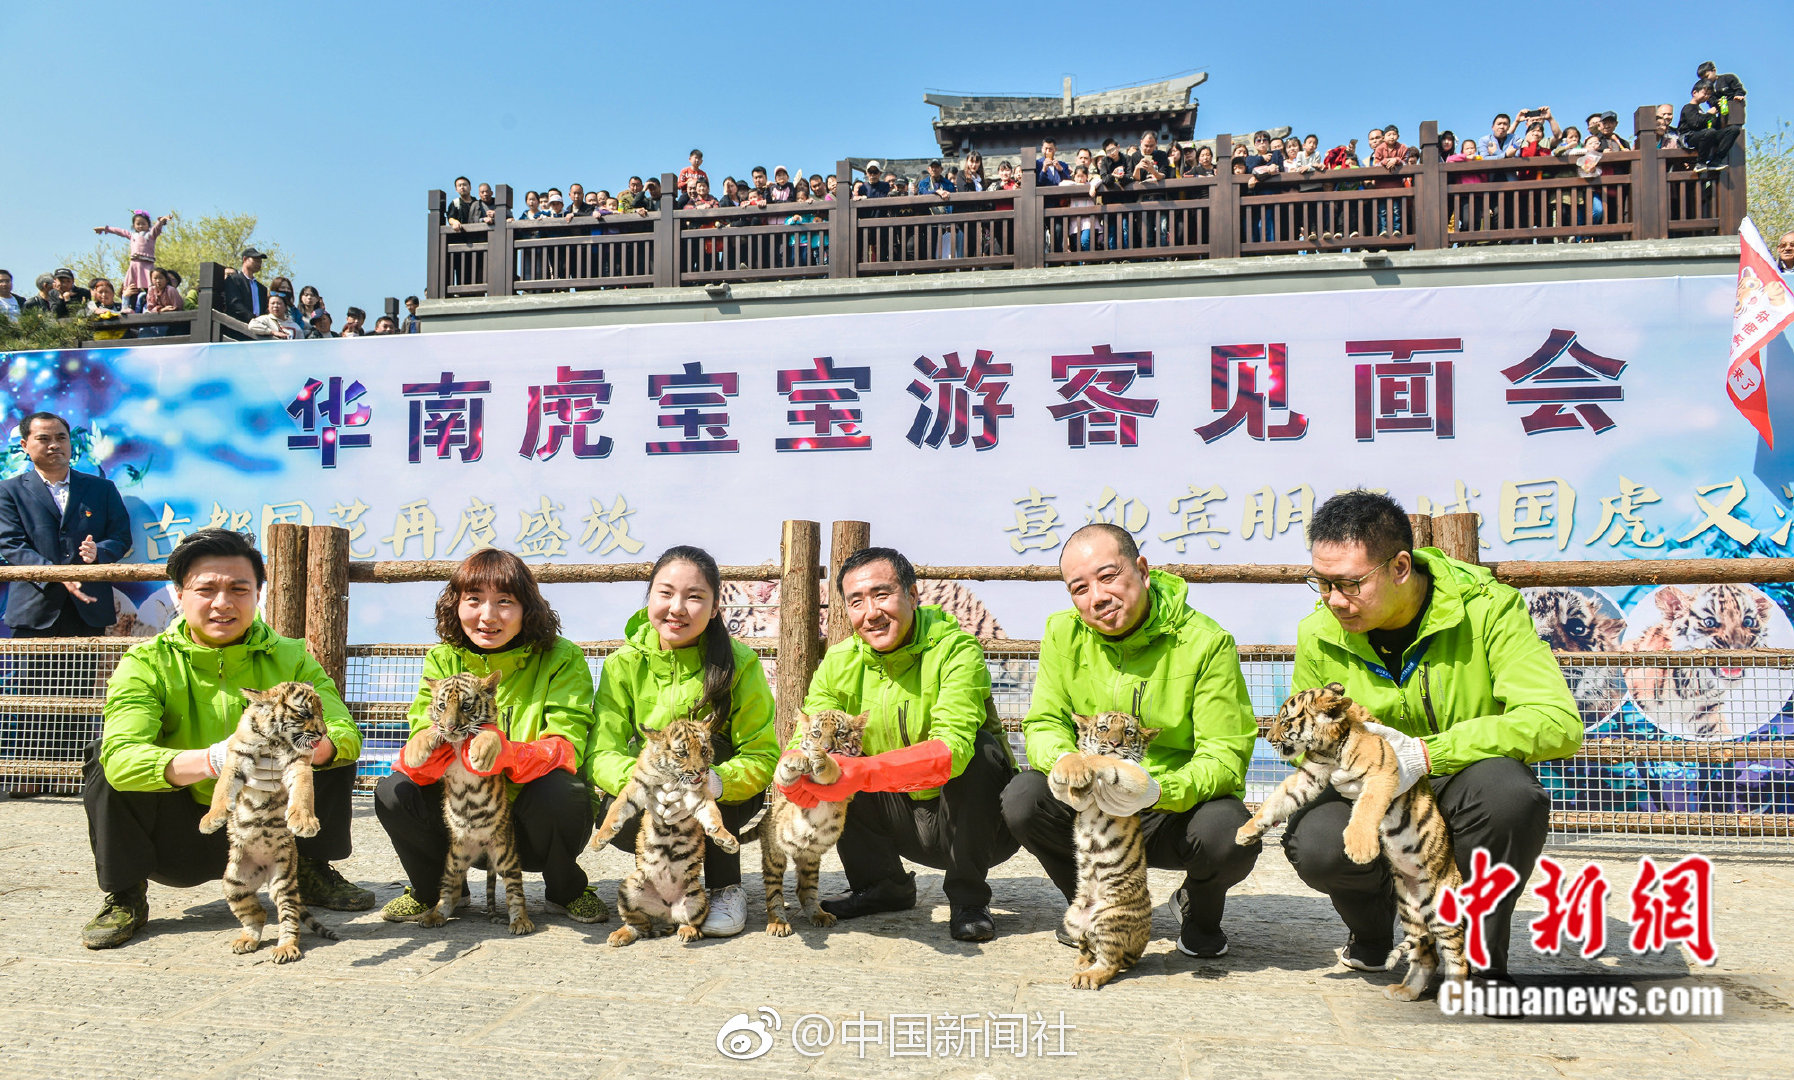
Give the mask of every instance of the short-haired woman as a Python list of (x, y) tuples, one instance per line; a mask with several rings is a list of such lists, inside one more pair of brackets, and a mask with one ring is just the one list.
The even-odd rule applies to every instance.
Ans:
[[(671, 721), (694, 715), (710, 723), (715, 759), (708, 780), (726, 827), (734, 834), (760, 809), (779, 754), (774, 718), (774, 698), (758, 656), (749, 648), (731, 638), (720, 609), (721, 580), (716, 561), (702, 549), (679, 545), (660, 555), (651, 573), (646, 607), (629, 618), (624, 646), (605, 660), (601, 672), (587, 757), (594, 786), (613, 799), (630, 780), (639, 753), (641, 731), (661, 729)], [(704, 877), (709, 893), (709, 912), (702, 927), (705, 936), (734, 936), (746, 926), (746, 899), (741, 890), (740, 855), (705, 844)], [(629, 821), (611, 843), (619, 849), (633, 852), (639, 820)]]
[[(610, 916), (576, 860), (593, 830), (591, 795), (580, 770), (591, 727), (593, 679), (581, 647), (559, 634), (560, 623), (522, 559), (510, 552), (488, 547), (469, 556), (452, 574), (434, 607), (439, 643), (425, 657), (423, 678), (440, 679), (467, 672), (481, 677), (502, 672), (496, 692), (497, 724), (505, 742), (496, 765), (505, 773), (522, 869), (542, 873), (549, 910), (588, 924)], [(435, 907), (450, 843), (442, 814), (442, 776), (455, 750), (441, 746), (421, 769), (408, 769), (402, 763), (376, 787), (375, 811), (412, 883), (381, 912), (388, 922), (414, 921)], [(429, 727), (430, 687), (421, 683), (407, 715), (413, 735)]]

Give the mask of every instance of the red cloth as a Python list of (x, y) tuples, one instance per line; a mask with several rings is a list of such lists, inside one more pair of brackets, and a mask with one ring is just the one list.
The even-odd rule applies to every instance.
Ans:
[(791, 787), (779, 787), (788, 799), (805, 809), (821, 801), (841, 801), (858, 792), (914, 792), (940, 787), (951, 778), (951, 752), (944, 741), (935, 739), (869, 757), (848, 757), (830, 755), (841, 769), (841, 777), (833, 784), (818, 784), (808, 776), (801, 776)]
[[(558, 769), (575, 772), (575, 754), (572, 745), (560, 736), (548, 736), (532, 741), (511, 741), (494, 725), (484, 725), (481, 730), (496, 733), (502, 742), (501, 750), (491, 769), (479, 770), (466, 758), (467, 748), (473, 739), (464, 742), (459, 749), (462, 766), (477, 775), (488, 776), (503, 770), (512, 782), (527, 783)], [(402, 752), (394, 767), (418, 784), (427, 785), (439, 782), (458, 749), (448, 744), (439, 744), (422, 765), (414, 768), (405, 765)]]

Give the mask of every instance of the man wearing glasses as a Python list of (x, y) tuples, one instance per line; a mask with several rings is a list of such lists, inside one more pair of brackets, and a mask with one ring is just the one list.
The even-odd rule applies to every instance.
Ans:
[[(1321, 594), (1321, 604), (1299, 624), (1291, 693), (1336, 682), (1383, 723), (1370, 727), (1389, 742), (1401, 765), (1398, 794), (1428, 776), (1452, 832), (1457, 863), (1468, 878), (1473, 850), (1481, 847), (1520, 874), (1520, 884), (1506, 895), (1486, 923), (1492, 962), (1484, 977), (1506, 981), (1512, 914), (1546, 840), (1550, 799), (1528, 765), (1573, 754), (1581, 743), (1584, 728), (1558, 663), (1535, 632), (1526, 601), (1516, 589), (1496, 582), (1488, 569), (1451, 559), (1433, 547), (1414, 551), (1410, 523), (1400, 504), (1385, 496), (1361, 490), (1336, 495), (1316, 511), (1309, 526), (1312, 572), (1307, 582)], [(1292, 816), (1284, 835), (1285, 852), (1303, 882), (1329, 896), (1350, 932), (1337, 954), (1344, 966), (1363, 971), (1386, 971), (1394, 962), (1396, 900), (1386, 859), (1359, 866), (1344, 856), (1342, 836), (1352, 805), (1332, 789)]]

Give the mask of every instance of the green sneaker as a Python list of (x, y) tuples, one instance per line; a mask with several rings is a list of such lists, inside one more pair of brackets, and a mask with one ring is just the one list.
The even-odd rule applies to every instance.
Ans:
[(127, 942), (146, 924), (148, 915), (146, 884), (140, 884), (127, 891), (107, 894), (101, 911), (82, 928), (82, 943), (89, 949), (114, 948)]
[(359, 887), (348, 881), (328, 862), (301, 857), (299, 861), (299, 879), (301, 899), (309, 907), (340, 911), (360, 911), (372, 908), (376, 898), (373, 892)]
[(416, 899), (411, 886), (406, 886), (402, 894), (387, 903), (380, 914), (383, 920), (394, 923), (415, 922), (432, 909)]
[(610, 911), (592, 886), (588, 885), (581, 895), (565, 906), (550, 902), (546, 905), (551, 912), (564, 914), (576, 921), (583, 923), (607, 922), (610, 918)]

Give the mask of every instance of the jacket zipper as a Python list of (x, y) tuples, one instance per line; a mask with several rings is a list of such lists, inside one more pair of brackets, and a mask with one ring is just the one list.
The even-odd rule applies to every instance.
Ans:
[(1430, 680), (1428, 674), (1428, 665), (1423, 662), (1420, 667), (1420, 674), (1422, 702), (1430, 729), (1435, 734), (1439, 734), (1440, 730), (1430, 695)]
[(907, 703), (899, 703), (897, 710), (897, 720), (902, 743), (906, 747), (911, 745), (907, 725)]

